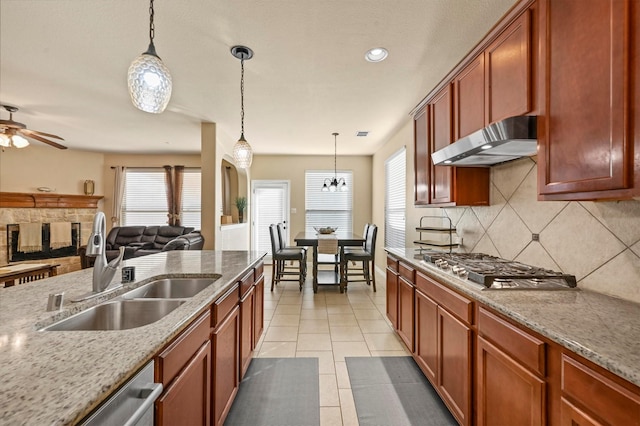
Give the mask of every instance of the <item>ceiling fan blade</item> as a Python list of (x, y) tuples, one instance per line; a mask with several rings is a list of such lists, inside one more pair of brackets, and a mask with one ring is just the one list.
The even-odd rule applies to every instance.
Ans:
[(56, 138), (54, 139), (64, 140), (64, 139), (56, 135), (50, 134), (43, 132), (26, 129), (22, 129), (21, 131), (27, 135), (33, 135), (33, 134), (50, 138)]
[(22, 130), (18, 132), (21, 133), (25, 136), (29, 137), (54, 147), (61, 149), (67, 149), (67, 147), (63, 145), (57, 143), (44, 138), (38, 135), (37, 135), (33, 133), (35, 132)]

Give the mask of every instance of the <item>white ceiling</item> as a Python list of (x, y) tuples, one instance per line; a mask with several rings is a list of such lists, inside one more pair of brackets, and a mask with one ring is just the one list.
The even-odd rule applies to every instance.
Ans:
[[(157, 52), (172, 73), (173, 93), (167, 111), (158, 115), (141, 112), (132, 106), (127, 90), (126, 77), (128, 65), (148, 47), (149, 0), (0, 0), (0, 102), (22, 108), (13, 118), (33, 129), (62, 136), (68, 148), (106, 152), (159, 153), (199, 153), (201, 121), (217, 122), (218, 140), (230, 150), (240, 134), (240, 62), (229, 53), (232, 46), (242, 44), (254, 49), (255, 57), (245, 63), (245, 136), (257, 154), (333, 154), (333, 132), (338, 132), (338, 155), (372, 154), (407, 121), (409, 112), (488, 31), (516, 0), (155, 0), (155, 43)], [(363, 58), (367, 49), (380, 46), (387, 48), (390, 56), (382, 63), (369, 63)], [(354, 136), (359, 130), (370, 131), (367, 138)], [(3, 111), (0, 118), (9, 118)]]

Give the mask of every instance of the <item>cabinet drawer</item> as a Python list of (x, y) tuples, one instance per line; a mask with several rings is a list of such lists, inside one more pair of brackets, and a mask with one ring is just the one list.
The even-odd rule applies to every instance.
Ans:
[(507, 352), (522, 364), (540, 376), (545, 376), (545, 343), (514, 326), (483, 308), (479, 308), (478, 321), (478, 333), (487, 338)]
[(415, 270), (411, 267), (409, 265), (402, 263), (404, 262), (399, 262), (399, 267), (398, 269), (400, 276), (404, 277), (407, 281), (411, 283), (415, 283)]
[(259, 279), (259, 278), (263, 276), (264, 272), (264, 262), (260, 262), (255, 268), (254, 280), (257, 282)]
[(240, 281), (240, 290), (239, 297), (241, 298), (253, 287), (254, 283), (254, 271), (252, 268)]
[(613, 425), (640, 425), (640, 395), (631, 391), (587, 366), (563, 354), (562, 359), (562, 373), (561, 384), (563, 394), (578, 402), (606, 422)]
[(468, 324), (472, 324), (473, 314), (473, 302), (451, 290), (420, 272), (416, 273), (416, 287), (444, 308), (464, 322)]
[(233, 309), (237, 305), (239, 301), (239, 284), (236, 284), (222, 296), (214, 302), (212, 310), (213, 310), (212, 321), (211, 326), (215, 328)]
[(156, 381), (160, 381), (165, 387), (171, 382), (203, 344), (209, 339), (210, 327), (210, 312), (207, 311), (197, 319), (186, 329), (158, 355), (156, 365)]
[(395, 272), (398, 272), (398, 260), (390, 256), (387, 256), (387, 267)]

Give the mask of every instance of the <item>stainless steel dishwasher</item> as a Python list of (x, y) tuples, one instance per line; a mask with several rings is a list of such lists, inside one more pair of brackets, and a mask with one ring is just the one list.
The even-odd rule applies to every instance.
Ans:
[(119, 389), (103, 404), (80, 424), (92, 426), (102, 425), (109, 426), (115, 425), (132, 426), (154, 426), (154, 403), (163, 390), (162, 383), (154, 383), (154, 364), (152, 360)]

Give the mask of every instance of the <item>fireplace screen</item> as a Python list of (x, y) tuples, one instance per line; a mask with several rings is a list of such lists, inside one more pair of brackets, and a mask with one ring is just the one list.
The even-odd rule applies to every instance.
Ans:
[(51, 236), (49, 223), (42, 223), (42, 247), (41, 251), (27, 252), (18, 251), (19, 234), (20, 228), (18, 224), (11, 224), (7, 225), (7, 238), (8, 260), (10, 262), (45, 259), (72, 256), (78, 255), (78, 251), (80, 244), (80, 236), (81, 224), (74, 221), (71, 225), (71, 245), (65, 247), (51, 248)]

